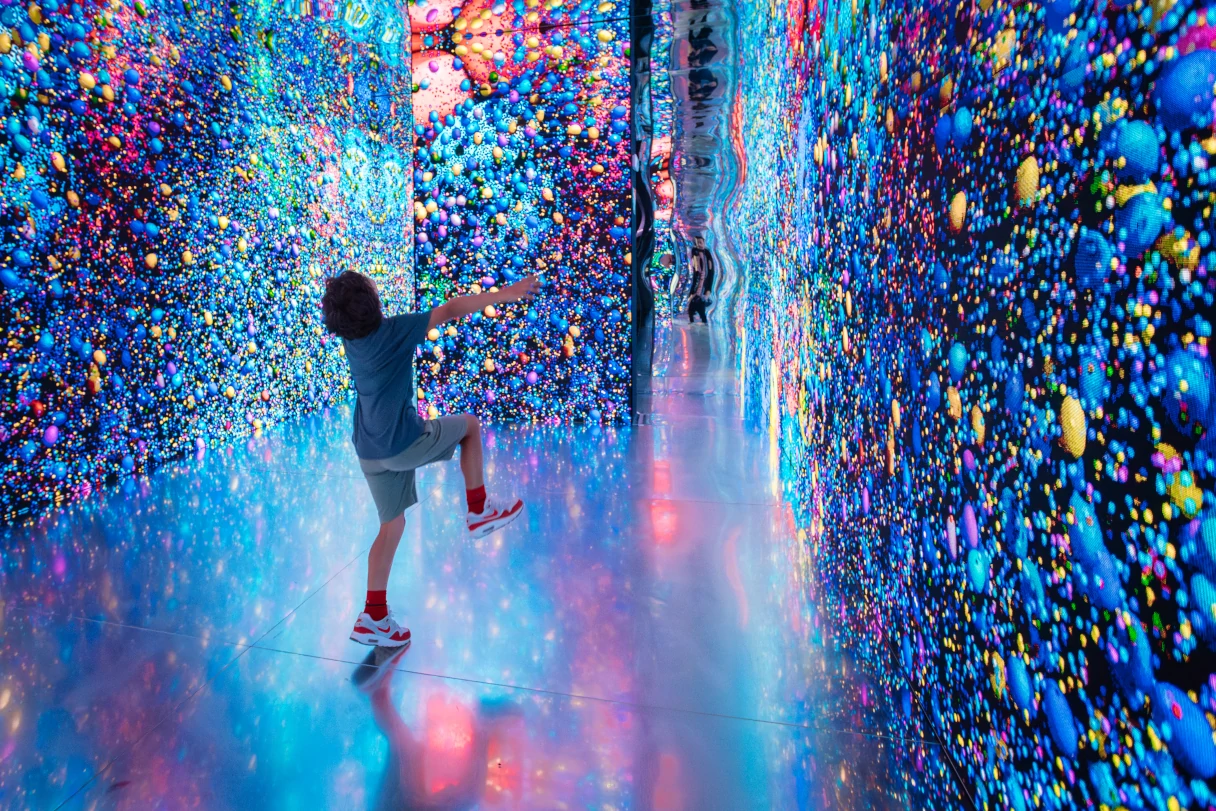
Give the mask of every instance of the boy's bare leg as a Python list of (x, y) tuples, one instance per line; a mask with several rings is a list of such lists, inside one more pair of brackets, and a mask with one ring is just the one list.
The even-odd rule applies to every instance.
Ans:
[(465, 481), (466, 490), (476, 490), (484, 485), (483, 458), (482, 439), (480, 429), (480, 423), (477, 417), (471, 414), (464, 414), (467, 424), (466, 434), (460, 442), (460, 465)]
[(409, 629), (399, 625), (389, 612), (386, 591), (394, 557), (405, 527), (405, 517), (403, 513), (390, 521), (382, 524), (369, 552), (368, 565), (368, 586), (367, 601), (349, 638), (361, 644), (396, 648), (409, 644), (411, 638)]
[(403, 534), (406, 516), (402, 515), (382, 525), (369, 553), (368, 566), (368, 591), (382, 591), (386, 590), (396, 550)]

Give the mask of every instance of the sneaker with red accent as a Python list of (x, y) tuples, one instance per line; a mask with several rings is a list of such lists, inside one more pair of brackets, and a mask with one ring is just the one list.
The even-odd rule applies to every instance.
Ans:
[(524, 505), (521, 499), (515, 498), (503, 503), (488, 498), (481, 513), (467, 512), (467, 523), (469, 531), (474, 537), (483, 537), (509, 524), (522, 513)]
[(362, 612), (358, 618), (349, 639), (364, 645), (386, 647), (397, 647), (409, 644), (411, 637), (410, 631), (397, 623), (391, 612), (380, 620), (373, 620), (367, 612)]

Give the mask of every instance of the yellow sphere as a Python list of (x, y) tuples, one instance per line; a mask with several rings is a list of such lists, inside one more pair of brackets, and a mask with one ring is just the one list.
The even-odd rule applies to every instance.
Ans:
[(1019, 203), (1026, 205), (1034, 202), (1037, 196), (1040, 180), (1040, 169), (1036, 158), (1032, 155), (1026, 158), (1018, 167), (1016, 175), (1016, 193)]
[(967, 211), (967, 200), (965, 192), (959, 191), (954, 196), (951, 201), (949, 213), (950, 230), (956, 233), (961, 231), (965, 223)]
[(952, 420), (959, 421), (962, 417), (962, 406), (960, 394), (954, 386), (950, 386), (947, 391), (948, 414)]
[(1078, 458), (1083, 455), (1087, 440), (1087, 420), (1080, 402), (1075, 397), (1067, 396), (1060, 409), (1059, 419), (1062, 430), (1062, 443), (1065, 449), (1074, 457)]

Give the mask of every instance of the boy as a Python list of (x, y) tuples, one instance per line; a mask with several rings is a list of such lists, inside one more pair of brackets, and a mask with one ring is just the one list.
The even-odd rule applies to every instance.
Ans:
[(415, 353), (430, 329), (496, 304), (532, 298), (541, 286), (534, 275), (498, 291), (455, 298), (429, 312), (409, 313), (385, 318), (374, 281), (360, 273), (348, 271), (328, 280), (321, 306), (327, 331), (341, 337), (357, 394), (352, 440), (379, 515), (380, 529), (369, 553), (366, 603), (349, 638), (366, 645), (396, 647), (410, 643), (410, 630), (399, 625), (387, 609), (386, 588), (395, 552), (405, 527), (404, 510), (416, 503), (415, 470), (423, 465), (452, 459), (457, 445), (461, 447), (460, 466), (465, 480), (468, 509), (467, 527), (478, 538), (506, 526), (522, 512), (523, 502), (516, 498), (501, 503), (487, 499), (484, 485), (480, 423), (473, 414), (460, 414), (423, 421), (416, 412), (413, 367)]

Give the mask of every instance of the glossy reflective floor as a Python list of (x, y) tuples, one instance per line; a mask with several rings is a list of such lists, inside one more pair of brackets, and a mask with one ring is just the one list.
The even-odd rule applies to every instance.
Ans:
[(830, 612), (816, 605), (817, 589), (782, 496), (771, 438), (744, 425), (731, 378), (712, 371), (709, 332), (680, 325), (661, 338), (655, 378), (639, 396), (639, 425), (627, 428), (499, 426), (487, 433), (488, 478), (492, 491), (513, 490), (527, 501), (527, 515), (494, 537), (470, 541), (463, 532), (463, 485), (456, 462), (427, 469), (420, 475), (421, 504), (411, 511), (389, 590), (390, 603), (414, 632), (414, 645), (392, 658), (346, 639), (363, 599), (366, 551), (376, 528), (375, 514), (347, 440), (349, 414), (341, 409), (276, 431), (243, 447), (190, 460), (64, 511), (39, 526), (7, 532), (0, 575), (0, 808), (766, 809), (783, 808), (917, 808), (928, 797), (963, 797), (936, 744), (910, 733), (916, 698), (870, 684), (835, 647)]

